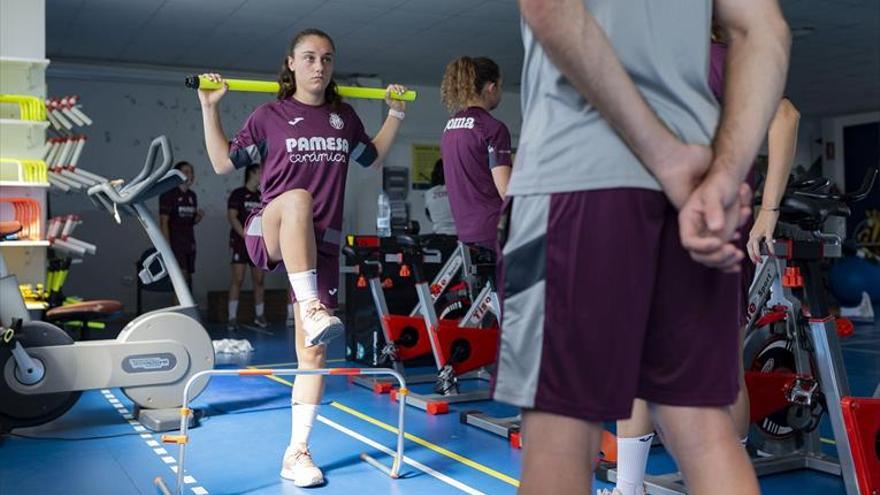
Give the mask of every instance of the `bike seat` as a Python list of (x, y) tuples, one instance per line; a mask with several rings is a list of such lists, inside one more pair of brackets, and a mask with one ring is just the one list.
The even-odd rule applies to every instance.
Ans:
[(850, 208), (843, 202), (831, 199), (819, 199), (800, 195), (795, 192), (784, 197), (780, 208), (780, 221), (790, 223), (814, 227), (822, 224), (830, 217), (845, 217), (850, 215)]
[(53, 321), (84, 320), (89, 320), (100, 319), (116, 313), (122, 311), (123, 307), (121, 302), (114, 300), (95, 300), (56, 307), (46, 312), (46, 318)]
[(796, 191), (821, 192), (830, 190), (831, 180), (825, 177), (808, 177), (794, 182), (790, 185), (789, 189)]
[(418, 241), (413, 237), (409, 235), (397, 235), (395, 239), (400, 246), (410, 247), (414, 248), (419, 247)]

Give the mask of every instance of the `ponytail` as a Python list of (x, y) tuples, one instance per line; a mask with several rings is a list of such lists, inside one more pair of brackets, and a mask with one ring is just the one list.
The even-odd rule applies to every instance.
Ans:
[(472, 58), (467, 56), (462, 56), (450, 62), (446, 67), (441, 85), (441, 100), (450, 112), (454, 112), (462, 109), (481, 94), (485, 85), (490, 82), (497, 83), (500, 79), (500, 67), (490, 59), (483, 57)]

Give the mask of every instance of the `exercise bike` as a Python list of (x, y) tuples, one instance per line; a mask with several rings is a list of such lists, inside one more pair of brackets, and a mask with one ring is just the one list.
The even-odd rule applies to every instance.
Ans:
[[(427, 355), (431, 352), (423, 318), (391, 314), (383, 290), (381, 278), (383, 267), (383, 260), (379, 259), (382, 253), (377, 249), (372, 249), (363, 255), (351, 245), (347, 244), (341, 249), (349, 264), (357, 268), (359, 280), (364, 284), (368, 285), (378, 317), (384, 345), (379, 353), (377, 365), (391, 367), (402, 376), (406, 376), (404, 363)], [(368, 376), (356, 377), (352, 376), (351, 381), (356, 384), (368, 388), (379, 394), (390, 393), (395, 381), (384, 378)], [(436, 377), (433, 373), (407, 377), (408, 384), (433, 382)]]
[[(494, 259), (489, 259), (487, 263), (474, 265), (472, 274), (486, 283), (474, 299), (467, 312), (460, 320), (441, 319), (437, 316), (430, 286), (422, 268), (423, 252), (417, 241), (410, 236), (398, 236), (403, 263), (411, 268), (425, 330), (422, 339), (426, 335), (437, 370), (433, 394), (408, 393), (407, 403), (432, 414), (443, 414), (449, 412), (449, 404), (490, 399), (488, 388), (464, 392), (459, 390), (459, 381), (466, 379), (490, 380), (490, 375), (485, 369), (495, 363), (499, 343), (499, 331), (496, 316), (500, 314), (498, 298), (495, 292), (491, 275), (494, 270)], [(392, 390), (391, 398), (396, 401), (396, 393)]]
[[(382, 279), (388, 265), (399, 265), (401, 277), (412, 278), (410, 266), (404, 259), (404, 254), (396, 239), (384, 246), (377, 237), (363, 236), (350, 236), (342, 251), (348, 262), (357, 272), (357, 288), (369, 288), (372, 301), (378, 316), (383, 342), (375, 364), (392, 366), (403, 374), (403, 362), (410, 362), (432, 354), (429, 336), (421, 310), (421, 301), (417, 302), (408, 315), (391, 313), (384, 294), (385, 283)], [(476, 270), (470, 247), (463, 243), (459, 242), (430, 284), (430, 298), (439, 319), (459, 320), (466, 315), (477, 289)], [(377, 393), (389, 393), (394, 383), (384, 378), (366, 377), (354, 377), (352, 381)], [(425, 244), (418, 239), (423, 263), (441, 263), (441, 250), (430, 247), (430, 241)], [(436, 373), (407, 377), (408, 384), (436, 382)], [(488, 310), (484, 307), (478, 314), (475, 318), (483, 318)], [(479, 252), (475, 261), (480, 264)], [(480, 294), (477, 300), (486, 300)]]
[[(158, 431), (177, 427), (183, 389), (188, 379), (196, 373), (214, 368), (214, 353), (210, 338), (200, 322), (197, 307), (168, 244), (146, 206), (145, 201), (181, 184), (186, 179), (179, 171), (171, 170), (172, 158), (170, 144), (165, 136), (152, 140), (143, 169), (126, 186), (117, 181), (100, 183), (89, 188), (88, 194), (95, 203), (106, 209), (121, 223), (120, 213), (137, 217), (162, 258), (155, 270), (169, 275), (181, 305), (150, 312), (139, 316), (126, 325), (116, 339), (76, 342), (63, 330), (49, 323), (31, 320), (19, 292), (15, 276), (6, 273), (5, 263), (0, 263), (0, 324), (3, 328), (0, 341), (0, 432), (7, 432), (14, 428), (43, 424), (64, 414), (85, 390), (119, 387), (135, 403), (139, 418), (145, 427)], [(207, 385), (206, 379), (194, 383), (196, 395)]]

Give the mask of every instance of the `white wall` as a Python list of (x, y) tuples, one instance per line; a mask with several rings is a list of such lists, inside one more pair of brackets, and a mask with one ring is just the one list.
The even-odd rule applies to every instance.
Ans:
[[(205, 308), (207, 291), (226, 290), (229, 278), (228, 225), (226, 218), (226, 200), (229, 192), (243, 183), (241, 173), (220, 177), (213, 173), (204, 150), (200, 108), (194, 91), (182, 87), (183, 74), (153, 68), (131, 69), (60, 64), (48, 73), (49, 95), (79, 94), (85, 111), (94, 121), (94, 125), (83, 131), (90, 137), (79, 164), (82, 168), (110, 178), (130, 178), (141, 168), (149, 142), (155, 135), (166, 134), (172, 142), (175, 160), (188, 160), (196, 166), (196, 180), (193, 188), (207, 216), (196, 228), (197, 254), (194, 297)], [(149, 244), (139, 225), (131, 219), (123, 219), (123, 225), (116, 225), (108, 214), (95, 208), (83, 194), (64, 195), (52, 192), (50, 200), (53, 214), (76, 213), (84, 218), (76, 237), (98, 245), (98, 255), (86, 258), (83, 264), (74, 266), (66, 286), (66, 292), (88, 298), (115, 297), (133, 309), (135, 297), (134, 262)], [(448, 114), (439, 102), (439, 88), (415, 87), (419, 94), (419, 100), (410, 106), (398, 140), (386, 162), (387, 166), (410, 167), (412, 143), (437, 143)], [(349, 172), (343, 233), (366, 234), (375, 233), (376, 200), (381, 180), (381, 172), (352, 165)], [(221, 115), (227, 136), (234, 133), (253, 108), (272, 97), (265, 94), (231, 93), (222, 102)], [(351, 100), (369, 133), (375, 133), (385, 118), (384, 102)], [(515, 137), (520, 126), (518, 94), (507, 94), (496, 115), (508, 124)], [(427, 230), (431, 228), (424, 217), (423, 191), (415, 191), (410, 194), (411, 211)], [(278, 288), (287, 286), (284, 277), (279, 275), (268, 278), (267, 287)], [(379, 80), (361, 79), (357, 84), (379, 86)], [(147, 294), (151, 303), (163, 300)], [(149, 205), (157, 214), (157, 200)], [(246, 75), (266, 79), (272, 75)]]
[(41, 59), (45, 58), (45, 0), (1, 0), (0, 5), (0, 54), (5, 57), (11, 57)]

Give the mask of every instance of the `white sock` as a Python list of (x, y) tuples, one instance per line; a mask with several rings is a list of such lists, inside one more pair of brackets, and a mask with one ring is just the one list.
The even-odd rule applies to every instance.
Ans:
[(309, 271), (294, 273), (287, 273), (296, 299), (299, 303), (318, 298), (317, 279), (317, 274), (316, 270), (307, 270)]
[(291, 431), (290, 446), (298, 448), (308, 445), (308, 441), (311, 430), (317, 414), (318, 405), (300, 404), (292, 401)]
[(625, 438), (617, 437), (618, 455), (616, 488), (623, 495), (643, 495), (643, 486), (648, 457), (654, 434), (652, 433), (641, 437)]
[(259, 303), (261, 304), (255, 304), (255, 308), (256, 316), (260, 317), (264, 316), (264, 303)]
[(291, 319), (294, 317), (294, 305), (291, 303), (290, 302), (287, 306), (287, 317)]
[(239, 301), (237, 300), (229, 300), (228, 305), (228, 318), (229, 320), (236, 319), (237, 317), (237, 310)]

